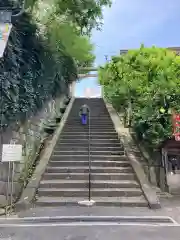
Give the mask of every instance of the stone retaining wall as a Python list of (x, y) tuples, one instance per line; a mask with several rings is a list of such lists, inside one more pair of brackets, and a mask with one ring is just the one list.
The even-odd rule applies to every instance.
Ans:
[[(47, 139), (49, 135), (44, 132), (44, 125), (49, 123), (51, 121), (55, 121), (55, 118), (61, 116), (60, 109), (65, 108), (65, 104), (66, 96), (62, 95), (54, 100), (52, 99), (45, 103), (43, 109), (34, 116), (24, 123), (24, 125), (18, 126), (18, 124), (13, 126), (9, 126), (9, 127), (5, 132), (1, 133), (0, 140), (0, 161), (2, 157), (2, 144), (9, 144), (12, 139), (18, 144), (22, 144), (23, 148), (23, 155), (20, 163), (15, 164), (14, 189), (13, 194), (15, 199), (20, 193), (28, 174), (28, 169), (30, 169), (34, 162), (36, 158), (40, 148), (45, 139)], [(0, 206), (3, 206), (7, 204), (6, 198), (7, 192), (8, 170), (9, 167), (8, 163), (4, 163), (0, 162)]]

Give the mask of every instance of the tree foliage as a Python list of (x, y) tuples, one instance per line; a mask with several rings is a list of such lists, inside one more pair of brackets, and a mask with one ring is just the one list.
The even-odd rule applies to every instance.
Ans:
[[(99, 80), (102, 85), (104, 85), (105, 94), (107, 98), (119, 112), (122, 105), (125, 110), (130, 109), (132, 124), (140, 138), (148, 141), (151, 146), (155, 146), (163, 140), (171, 136), (172, 136), (172, 125), (171, 116), (172, 110), (176, 112), (180, 112), (180, 83), (179, 79), (180, 69), (180, 57), (175, 55), (176, 54), (166, 49), (153, 47), (151, 48), (146, 48), (142, 45), (140, 49), (128, 51), (128, 53), (124, 55), (113, 57), (111, 61), (99, 69)], [(161, 114), (160, 109), (164, 108), (165, 112)]]
[(88, 34), (90, 34), (92, 29), (96, 27), (99, 30), (102, 24), (102, 22), (101, 21), (103, 17), (102, 10), (103, 7), (107, 6), (111, 6), (111, 0), (90, 0), (92, 1), (86, 0), (57, 0), (57, 4), (60, 8), (57, 8), (57, 12), (61, 14), (61, 15), (65, 13), (73, 22), (77, 24), (80, 28), (81, 33)]
[[(94, 60), (93, 50), (93, 46), (90, 42), (89, 34), (92, 28), (98, 25), (97, 19), (102, 17), (102, 7), (110, 3), (109, 0), (90, 1), (56, 0), (25, 0), (25, 7), (26, 11), (21, 17), (12, 19), (13, 26), (3, 58), (0, 61), (0, 83), (1, 101), (0, 105), (1, 113), (1, 127), (5, 127), (16, 121), (24, 121), (28, 116), (37, 112), (43, 105), (46, 100), (56, 96), (62, 92), (66, 93), (68, 84), (73, 80), (75, 80), (77, 75), (77, 67), (82, 65), (91, 66)], [(0, 7), (13, 6), (13, 1), (16, 7), (17, 1), (5, 0), (0, 1)]]
[(93, 44), (91, 44), (88, 37), (79, 35), (78, 31), (77, 30), (73, 25), (69, 25), (69, 22), (65, 22), (59, 23), (58, 19), (56, 18), (57, 19), (52, 19), (52, 23), (47, 29), (46, 35), (47, 35), (49, 43), (54, 52), (58, 53), (58, 55), (60, 55), (64, 54), (67, 56), (71, 56), (76, 61), (77, 65), (81, 65), (85, 63), (90, 66), (94, 62), (95, 56), (92, 54), (93, 50)]

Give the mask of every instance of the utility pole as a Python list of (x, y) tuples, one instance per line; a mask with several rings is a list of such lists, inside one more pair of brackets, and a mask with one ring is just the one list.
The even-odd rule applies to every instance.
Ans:
[(107, 63), (108, 61), (108, 55), (105, 55), (105, 59)]

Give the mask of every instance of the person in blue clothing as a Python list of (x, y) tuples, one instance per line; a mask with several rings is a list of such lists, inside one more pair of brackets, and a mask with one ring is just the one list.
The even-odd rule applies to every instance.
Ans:
[(81, 119), (81, 123), (84, 125), (88, 124), (87, 123), (88, 117), (89, 111), (90, 113), (89, 107), (85, 104), (83, 104), (80, 109), (79, 114), (79, 115)]

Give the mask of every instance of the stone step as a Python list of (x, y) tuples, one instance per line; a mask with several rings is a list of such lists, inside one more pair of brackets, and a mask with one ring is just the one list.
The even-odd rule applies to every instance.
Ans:
[[(91, 180), (127, 180), (136, 180), (134, 173), (111, 173), (107, 172), (109, 173), (92, 173), (91, 176)], [(45, 172), (42, 179), (45, 180), (63, 179), (66, 180), (70, 179), (73, 180), (84, 180), (88, 179), (88, 173), (47, 173)]]
[[(107, 127), (113, 127), (114, 129), (114, 125), (112, 121), (113, 120), (102, 121), (97, 119), (93, 120), (91, 119), (90, 121), (90, 126), (93, 126), (91, 127), (96, 126), (94, 127), (98, 126)], [(73, 120), (75, 121), (66, 121), (66, 123), (64, 127), (74, 127), (72, 126), (81, 127), (85, 127), (89, 125), (89, 123), (88, 125), (89, 121), (87, 119), (87, 123), (86, 125), (82, 125), (81, 120), (81, 119), (76, 120), (78, 121)]]
[[(77, 181), (66, 180), (62, 179), (64, 180), (42, 180), (40, 183), (40, 188), (87, 188), (89, 187), (89, 183), (88, 179), (86, 180), (75, 180)], [(139, 188), (139, 184), (135, 181), (131, 180), (111, 181), (97, 180), (95, 181), (91, 181), (91, 187), (94, 188)]]
[[(66, 129), (62, 131), (62, 134), (68, 134), (66, 135), (71, 134), (75, 134), (76, 136), (77, 132), (79, 134), (89, 134), (89, 129), (87, 128), (83, 129), (79, 129), (81, 130), (79, 131), (75, 129)], [(91, 135), (92, 135), (96, 134), (94, 135), (100, 134), (104, 135), (105, 134), (110, 134), (115, 133), (116, 135), (116, 130), (109, 129), (105, 130), (107, 129), (96, 129), (98, 130), (91, 131)]]
[[(87, 104), (89, 106), (90, 110), (93, 110), (93, 111), (97, 109), (103, 109), (103, 113), (105, 110), (105, 106), (103, 100), (100, 98), (96, 99), (98, 98), (92, 98), (88, 99), (78, 98), (78, 99), (76, 98), (73, 106), (75, 105), (77, 108), (78, 106), (78, 110), (82, 105), (83, 104)], [(74, 108), (72, 109), (72, 113), (76, 113), (77, 115), (77, 110), (76, 108), (76, 112)], [(93, 109), (92, 108), (93, 106)]]
[[(104, 106), (102, 105), (96, 105), (96, 103), (93, 103), (91, 107), (90, 105), (91, 110), (91, 114), (89, 114), (93, 117), (107, 118), (111, 116), (109, 115), (105, 105)], [(70, 111), (70, 115), (71, 119), (77, 118), (78, 115), (79, 117), (79, 111), (76, 110), (78, 109), (73, 108), (71, 112)], [(74, 105), (73, 106), (73, 107), (77, 105), (76, 104)], [(93, 110), (92, 108), (93, 106)], [(78, 108), (78, 105), (77, 106)], [(80, 105), (79, 106), (80, 108)]]
[[(62, 129), (64, 130), (60, 133), (63, 135), (89, 135), (89, 128), (86, 126), (82, 128), (76, 128), (76, 126), (73, 127), (75, 128), (69, 129)], [(102, 128), (99, 127), (95, 128), (90, 128), (90, 135), (94, 136), (95, 135), (118, 135), (116, 131), (115, 132), (114, 128)]]
[[(93, 112), (92, 110), (90, 116), (93, 120), (93, 118), (97, 118), (102, 120), (105, 119), (110, 119), (110, 115), (109, 115), (107, 110), (105, 110), (105, 109), (101, 111), (101, 107), (98, 107), (96, 110), (93, 105)], [(68, 121), (70, 119), (75, 120), (79, 118), (79, 111), (75, 112), (70, 112), (69, 117)]]
[[(69, 130), (76, 129), (77, 131), (81, 131), (89, 129), (89, 124), (87, 123), (86, 125), (82, 125), (80, 121), (79, 124), (71, 123), (73, 124), (66, 124), (63, 129), (63, 131), (65, 130)], [(108, 129), (115, 130), (114, 125), (110, 124), (99, 124), (101, 125), (95, 124), (91, 124), (90, 127), (91, 130), (96, 131), (98, 130), (103, 131), (101, 130), (106, 131), (106, 129)]]
[[(89, 115), (92, 120), (96, 120), (107, 121), (107, 120), (111, 121), (111, 118), (109, 114), (107, 113), (109, 112), (102, 112), (100, 108), (96, 109), (98, 110), (93, 109), (95, 110)], [(80, 119), (79, 112), (77, 113), (70, 113), (67, 120), (70, 121), (76, 121)]]
[(66, 140), (64, 139), (70, 140), (70, 141), (74, 139), (76, 140), (77, 139), (86, 140), (93, 139), (91, 140), (98, 139), (104, 139), (108, 140), (111, 139), (118, 140), (118, 136), (117, 134), (114, 134), (110, 135), (94, 135), (89, 137), (87, 134), (87, 136), (81, 135), (61, 135), (59, 139), (59, 140), (63, 140), (61, 139)]
[[(111, 122), (111, 120), (110, 116), (107, 115), (107, 113), (98, 112), (100, 113), (92, 115), (90, 113), (90, 119), (91, 117), (92, 121), (95, 120), (99, 121), (97, 120), (104, 122), (102, 121), (107, 121)], [(74, 116), (70, 114), (68, 119), (67, 122), (75, 121), (79, 121), (80, 117), (79, 118), (79, 114), (74, 115)]]
[[(80, 167), (85, 166), (89, 166), (89, 161), (50, 161), (48, 165), (49, 166), (55, 167), (56, 166), (67, 167), (65, 168), (72, 166)], [(128, 162), (118, 161), (120, 162), (116, 161), (91, 161), (91, 166), (94, 167), (98, 166), (101, 167), (114, 167), (118, 168), (119, 167), (123, 167), (130, 166), (130, 163)]]
[[(93, 118), (98, 118), (105, 119), (110, 118), (110, 114), (109, 116), (107, 109), (103, 108), (105, 109), (100, 109), (103, 107), (99, 106), (96, 108), (93, 106), (93, 112), (92, 110), (90, 116)], [(75, 112), (70, 112), (69, 116), (71, 120), (72, 119), (77, 119), (79, 116), (79, 111), (73, 111)]]
[[(67, 126), (65, 125), (63, 129), (63, 131), (71, 131), (82, 132), (87, 131), (89, 130), (89, 126), (87, 125), (73, 125), (72, 123), (72, 126)], [(93, 132), (98, 132), (96, 131), (101, 132), (114, 132), (112, 131), (116, 132), (114, 128), (114, 126), (92, 126), (90, 128), (92, 133)]]
[[(112, 123), (112, 121), (110, 117), (111, 116), (105, 116), (106, 114), (103, 116), (97, 116), (99, 115), (94, 116), (96, 115), (92, 116), (91, 114), (90, 119), (92, 121), (98, 122), (96, 123), (105, 122)], [(73, 116), (69, 115), (69, 118), (67, 119), (67, 123), (74, 122), (79, 122), (80, 118), (81, 119), (79, 115)]]
[[(110, 156), (104, 155), (106, 156), (98, 155), (91, 155), (90, 158), (91, 161), (101, 161), (101, 163), (109, 161), (121, 161), (123, 167), (130, 164), (126, 156), (122, 155), (117, 155), (119, 156), (113, 155), (108, 155)], [(63, 155), (59, 156), (55, 155), (52, 155), (50, 161), (55, 161), (59, 162), (64, 161), (77, 161), (75, 162), (82, 161), (89, 161), (89, 156), (87, 155), (81, 156), (83, 155), (75, 155), (77, 156), (71, 155)]]
[[(104, 109), (105, 107), (104, 102), (102, 98), (89, 98), (91, 99), (85, 98), (76, 98), (73, 106), (75, 105), (80, 108), (82, 105), (82, 104), (86, 104), (90, 107), (92, 107), (93, 106), (96, 110), (96, 107), (100, 107)], [(75, 109), (72, 109), (72, 113), (73, 111)]]
[[(92, 188), (91, 190), (91, 194), (92, 198), (95, 197), (126, 197), (141, 196), (142, 194), (142, 192), (140, 188), (102, 188), (104, 189), (98, 188)], [(59, 188), (61, 189), (55, 188), (39, 188), (38, 191), (38, 196), (61, 197), (72, 197), (70, 196), (77, 197), (88, 197), (89, 192), (88, 188), (80, 188), (82, 189), (76, 188)]]
[(118, 151), (122, 151), (120, 152), (124, 151), (124, 150), (123, 146), (110, 146), (112, 147), (107, 146), (103, 147), (105, 146), (96, 147), (98, 146), (91, 146), (90, 144), (90, 147), (81, 145), (77, 146), (79, 145), (74, 146), (70, 145), (69, 146), (65, 145), (66, 146), (60, 145), (54, 148), (54, 153), (58, 153), (60, 151), (72, 151), (77, 152), (75, 151), (85, 152), (89, 151), (90, 148), (90, 151), (96, 151), (94, 152), (99, 151), (97, 152), (102, 151), (107, 151), (111, 152)]
[[(50, 167), (50, 166), (46, 168), (46, 172), (51, 173), (88, 173), (89, 171), (89, 167), (87, 166), (82, 166), (80, 167), (76, 166), (60, 167)], [(102, 166), (98, 167), (99, 166), (94, 167), (92, 163), (91, 169), (92, 173), (131, 173), (133, 172), (132, 167), (100, 167)]]
[(78, 138), (76, 139), (60, 139), (57, 141), (57, 145), (60, 144), (65, 143), (63, 144), (69, 143), (67, 144), (72, 144), (74, 145), (75, 143), (78, 144), (76, 143), (81, 144), (88, 144), (89, 141), (90, 143), (90, 144), (94, 144), (94, 145), (102, 143), (100, 144), (120, 144), (120, 140), (118, 139), (93, 139), (93, 140), (91, 139), (90, 141), (87, 139), (85, 139), (87, 140)]
[(86, 150), (87, 151), (71, 150), (64, 151), (60, 150), (60, 151), (57, 150), (53, 152), (53, 156), (60, 156), (64, 155), (68, 156), (75, 155), (73, 156), (80, 155), (82, 156), (87, 155), (107, 155), (105, 156), (110, 155), (110, 156), (113, 155), (124, 155), (124, 150), (116, 151), (115, 150), (109, 151), (94, 151), (90, 149), (90, 151)]
[[(121, 143), (117, 142), (119, 143), (106, 143), (100, 142), (96, 144), (92, 143), (90, 143), (91, 150), (92, 149), (105, 148), (109, 149), (113, 148), (117, 148), (124, 149), (124, 147)], [(83, 148), (88, 148), (89, 145), (88, 142), (84, 143), (84, 141), (82, 142), (77, 142), (72, 145), (72, 143), (60, 143), (56, 144), (55, 148), (53, 149), (57, 149), (62, 147), (63, 148), (74, 148), (78, 147)]]
[[(88, 199), (89, 189), (89, 156), (91, 163), (91, 177), (92, 197), (96, 202), (96, 206), (133, 206), (148, 207), (147, 202), (144, 197), (138, 181), (129, 161), (125, 154), (123, 145), (120, 140), (116, 131), (113, 123), (104, 103), (103, 99), (87, 99), (76, 99), (70, 112), (67, 120), (56, 145), (47, 167), (42, 177), (39, 188), (38, 195), (37, 205), (42, 206), (57, 206), (70, 205), (78, 206), (78, 202), (83, 200)], [(86, 125), (82, 125), (79, 115), (79, 110), (82, 104), (87, 103), (90, 108), (90, 122)], [(89, 143), (90, 145), (90, 157), (89, 154)], [(89, 134), (89, 125), (90, 127), (90, 137)]]
[[(103, 108), (105, 109), (101, 109), (101, 107), (97, 107), (96, 109), (93, 105), (93, 110), (91, 112), (90, 117), (93, 118), (105, 119), (109, 119), (110, 117), (109, 113), (108, 113), (107, 109)], [(78, 117), (79, 119), (79, 111), (74, 112), (76, 111), (72, 112), (70, 112), (69, 115), (68, 121), (69, 119), (76, 120)]]
[[(107, 122), (112, 123), (112, 121), (110, 117), (105, 114), (101, 116), (99, 115), (100, 116), (96, 115), (98, 116), (94, 115), (95, 116), (91, 115), (90, 116), (91, 121), (97, 121), (97, 123), (103, 122)], [(74, 116), (74, 117), (70, 115), (69, 116), (69, 117), (67, 121), (68, 122), (79, 122), (80, 118), (79, 115)]]
[(114, 131), (115, 132), (111, 131), (107, 131), (109, 132), (104, 131), (100, 132), (101, 131), (90, 131), (90, 135), (88, 129), (87, 128), (86, 132), (84, 131), (62, 131), (61, 136), (70, 136), (68, 135), (73, 136), (73, 135), (84, 136), (90, 136), (88, 135), (92, 136), (97, 135), (97, 136), (102, 135), (116, 135), (118, 134)]
[[(90, 123), (90, 126), (102, 126), (106, 127), (109, 126), (114, 127), (113, 122), (112, 124), (112, 120), (102, 121), (99, 119), (94, 119), (93, 121), (91, 118), (89, 123), (89, 119), (88, 121), (87, 119), (87, 125), (86, 123), (87, 127), (89, 124)], [(76, 122), (76, 120), (72, 121), (67, 121), (66, 123), (66, 127), (70, 126), (85, 126), (83, 125), (82, 125), (81, 120), (82, 119), (78, 119)]]
[[(88, 104), (96, 103), (95, 107), (96, 106), (99, 104), (102, 104), (100, 105), (104, 106), (104, 100), (101, 98), (92, 98), (78, 97), (79, 98), (75, 98), (75, 100), (74, 104), (80, 104), (81, 107), (81, 104), (87, 104), (90, 103)], [(88, 106), (90, 106), (89, 104)]]
[(77, 132), (73, 134), (72, 133), (66, 134), (62, 133), (60, 136), (60, 138), (65, 137), (70, 137), (75, 138), (73, 137), (82, 138), (88, 138), (89, 140), (89, 137), (94, 138), (99, 137), (97, 138), (101, 137), (106, 139), (107, 138), (112, 138), (117, 137), (118, 139), (118, 134), (116, 133), (110, 133), (112, 132), (104, 134), (98, 133), (93, 134), (89, 133), (91, 134), (87, 133), (81, 133)]
[[(92, 120), (108, 121), (112, 122), (111, 119), (111, 117), (106, 113), (101, 112), (99, 108), (97, 111), (98, 112), (95, 112), (91, 114), (90, 115), (91, 120), (94, 121)], [(79, 112), (77, 115), (77, 112), (75, 116), (75, 114), (71, 114), (70, 112), (69, 117), (67, 120), (67, 122), (72, 121), (77, 121), (80, 119)]]
[[(83, 104), (87, 104), (90, 108), (91, 110), (93, 106), (93, 110), (97, 109), (95, 108), (100, 109), (98, 108), (103, 109), (103, 113), (106, 110), (107, 112), (107, 109), (105, 109), (105, 106), (103, 100), (100, 98), (96, 99), (98, 98), (94, 98), (88, 99), (78, 98), (78, 99), (76, 98), (73, 107), (74, 105), (80, 108), (82, 105)], [(72, 109), (72, 111), (73, 113), (75, 109)]]
[[(99, 121), (97, 120), (104, 121), (111, 121), (111, 120), (110, 116), (106, 113), (101, 112), (100, 109), (97, 109), (97, 111), (93, 111), (90, 115), (90, 117), (92, 120), (96, 120)], [(68, 121), (78, 121), (80, 119), (79, 112), (75, 114), (71, 114), (71, 112), (68, 119)]]
[[(109, 116), (107, 112), (106, 114), (107, 111), (107, 110), (103, 102), (99, 103), (98, 101), (92, 102), (92, 97), (90, 101), (89, 100), (85, 100), (87, 101), (86, 103), (89, 107), (91, 111), (92, 114), (95, 113), (98, 115), (100, 111), (100, 114), (105, 114), (107, 115), (105, 116)], [(75, 115), (79, 114), (79, 110), (81, 106), (81, 104), (84, 104), (84, 100), (83, 102), (79, 101), (81, 102), (76, 102), (76, 99), (73, 105), (74, 107), (75, 105), (78, 109), (78, 110), (74, 108), (72, 110), (71, 114), (75, 114), (73, 115), (77, 114)]]
[[(124, 207), (148, 207), (148, 204), (143, 195), (135, 197), (93, 197), (93, 199), (95, 202), (94, 206), (105, 206)], [(37, 206), (46, 207), (51, 207), (70, 206), (79, 206), (78, 202), (79, 203), (80, 201), (89, 200), (86, 198), (77, 198), (70, 196), (72, 197), (67, 198), (59, 197), (61, 198), (55, 197), (56, 198), (48, 197), (39, 197), (36, 203)]]

